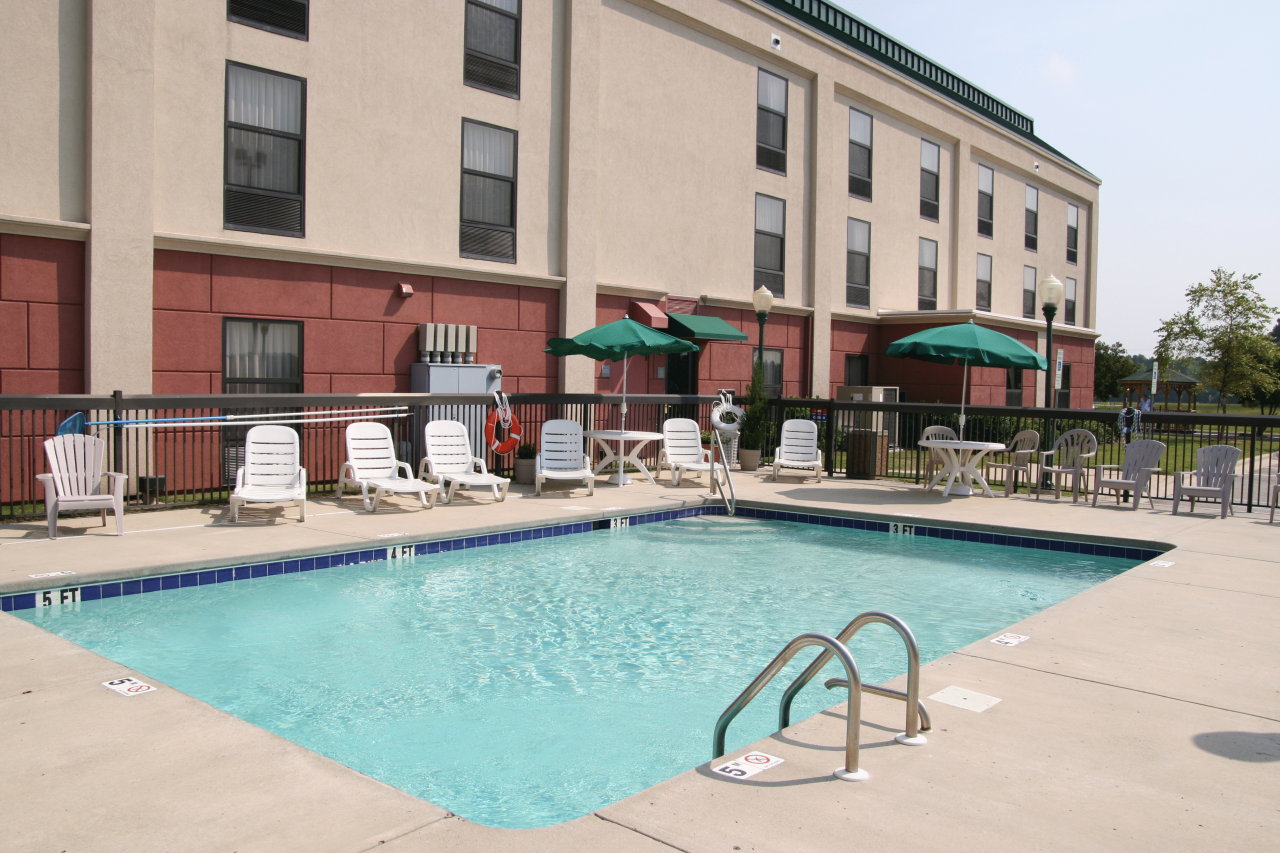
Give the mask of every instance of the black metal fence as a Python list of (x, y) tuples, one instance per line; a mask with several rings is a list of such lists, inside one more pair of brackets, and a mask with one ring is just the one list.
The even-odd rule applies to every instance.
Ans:
[[(117, 394), (109, 396), (71, 395), (29, 396), (0, 395), (0, 522), (43, 516), (43, 495), (35, 476), (47, 470), (42, 442), (56, 433), (60, 422), (77, 413), (86, 414), (90, 432), (108, 440), (111, 469), (129, 474), (128, 505), (131, 510), (225, 503), (242, 458), (245, 427), (232, 417), (306, 412), (305, 422), (296, 424), (312, 491), (332, 490), (345, 457), (344, 432), (352, 418), (379, 418), (391, 429), (400, 457), (416, 470), (422, 453), (423, 427), (431, 419), (454, 419), (466, 424), (478, 455), (482, 452), (492, 472), (511, 476), (515, 455), (495, 455), (485, 443), (484, 428), (494, 400), (484, 395), (261, 395), (162, 396)], [(769, 462), (782, 421), (795, 418), (817, 421), (827, 472), (831, 476), (892, 478), (920, 483), (928, 456), (915, 442), (927, 425), (944, 424), (958, 430), (959, 407), (953, 405), (785, 399), (769, 403), (770, 432), (762, 459)], [(1279, 417), (1157, 413), (1145, 415), (1135, 438), (1154, 438), (1168, 445), (1161, 475), (1153, 479), (1152, 494), (1159, 499), (1172, 496), (1173, 472), (1194, 470), (1196, 448), (1229, 442), (1243, 449), (1232, 502), (1249, 508), (1267, 503), (1280, 449)], [(1006, 443), (1021, 429), (1038, 430), (1042, 449), (1050, 449), (1054, 437), (1071, 428), (1087, 428), (1099, 438), (1098, 464), (1120, 464), (1124, 446), (1114, 411), (968, 407), (965, 438)], [(511, 404), (521, 427), (521, 442), (537, 446), (541, 424), (553, 418), (570, 418), (590, 429), (620, 428), (617, 395), (512, 395)], [(666, 417), (690, 417), (709, 430), (713, 397), (633, 395), (628, 398), (627, 429), (659, 432)], [(178, 418), (199, 419), (146, 425), (126, 422)], [(646, 447), (646, 462), (656, 462), (659, 442)]]

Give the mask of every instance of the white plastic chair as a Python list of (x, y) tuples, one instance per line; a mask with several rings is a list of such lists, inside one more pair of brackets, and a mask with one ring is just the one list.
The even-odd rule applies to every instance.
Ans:
[[(50, 473), (36, 475), (44, 487), (49, 539), (57, 539), (56, 520), (60, 512), (82, 510), (99, 510), (101, 515), (102, 525), (106, 526), (106, 512), (113, 511), (117, 528), (116, 535), (123, 535), (123, 492), (127, 478), (125, 474), (105, 471), (105, 441), (96, 437), (79, 434), (66, 434), (45, 440), (44, 447)], [(110, 491), (103, 491), (103, 478), (110, 480)]]
[(701, 444), (701, 432), (697, 422), (687, 418), (669, 418), (664, 421), (662, 428), (662, 447), (659, 453), (657, 474), (659, 478), (664, 467), (670, 469), (673, 485), (679, 486), (685, 472), (691, 472), (697, 477), (703, 472), (712, 472), (711, 487), (713, 492), (717, 491), (721, 475), (711, 461), (711, 451), (704, 449)]
[(1275, 514), (1278, 504), (1280, 504), (1280, 482), (1275, 482), (1271, 485), (1269, 500), (1270, 508), (1269, 523), (1273, 523), (1275, 519)]
[[(1087, 487), (1087, 467), (1097, 455), (1097, 439), (1090, 431), (1083, 429), (1074, 429), (1060, 435), (1054, 443), (1053, 448), (1040, 454), (1039, 476), (1042, 480), (1046, 477), (1050, 478), (1056, 498), (1061, 498), (1062, 478), (1071, 477), (1073, 503), (1078, 501), (1082, 486)], [(1035, 489), (1037, 501), (1045, 488), (1041, 482)]]
[(575, 421), (566, 419), (553, 419), (545, 422), (541, 428), (540, 445), (535, 464), (535, 495), (541, 495), (544, 482), (548, 480), (571, 481), (582, 481), (591, 496), (594, 492), (594, 477), (585, 449), (582, 426)]
[[(948, 466), (948, 457), (944, 450), (936, 448), (930, 448), (928, 457), (925, 461), (924, 484), (924, 489), (929, 490), (931, 484), (934, 484), (934, 474)], [(920, 441), (931, 440), (959, 440), (955, 431), (949, 427), (940, 425), (925, 427), (921, 435)]]
[(249, 428), (245, 440), (245, 465), (237, 470), (235, 489), (229, 498), (233, 522), (238, 522), (240, 507), (246, 503), (295, 503), (299, 509), (299, 522), (306, 522), (306, 471), (300, 464), (298, 435), (293, 429), (282, 425), (260, 425)]
[[(360, 488), (365, 510), (375, 512), (381, 499), (385, 494), (416, 494), (424, 508), (434, 507), (441, 486), (413, 477), (409, 464), (396, 460), (391, 432), (386, 425), (378, 422), (358, 422), (349, 425), (346, 430), (347, 461), (341, 467), (336, 490), (336, 497), (341, 498), (345, 487)], [(373, 490), (372, 501), (369, 494)]]
[(443, 503), (450, 503), (458, 486), (489, 488), (495, 501), (504, 501), (511, 481), (488, 472), (486, 462), (480, 457), (474, 456), (466, 426), (457, 420), (432, 420), (424, 427), (425, 455), (420, 463), (418, 475), (420, 479), (436, 483), (444, 489)]
[(1022, 430), (1017, 433), (1007, 446), (1007, 450), (997, 456), (997, 461), (991, 461), (986, 464), (989, 469), (998, 469), (1004, 471), (1004, 493), (1006, 497), (1017, 491), (1017, 478), (1019, 473), (1023, 473), (1028, 483), (1033, 482), (1031, 471), (1033, 457), (1038, 450), (1040, 438), (1038, 431), (1032, 430)]
[(777, 480), (782, 468), (806, 472), (801, 477), (806, 478), (811, 475), (821, 481), (823, 474), (823, 455), (818, 446), (818, 431), (817, 424), (807, 419), (790, 419), (783, 422), (780, 435), (780, 445), (775, 449), (774, 460), (772, 466), (772, 479)]
[[(1131, 508), (1136, 511), (1142, 494), (1146, 493), (1150, 506), (1154, 508), (1149, 486), (1151, 476), (1159, 471), (1160, 461), (1166, 449), (1166, 444), (1153, 440), (1140, 440), (1126, 445), (1123, 465), (1097, 465), (1092, 505), (1096, 507), (1099, 495), (1104, 488), (1114, 490), (1117, 504), (1121, 502), (1121, 492), (1128, 492), (1133, 495)], [(1115, 476), (1106, 476), (1108, 471), (1118, 472)]]
[[(1236, 475), (1235, 468), (1241, 456), (1240, 448), (1230, 445), (1213, 445), (1199, 448), (1196, 453), (1196, 470), (1192, 472), (1177, 472), (1173, 489), (1173, 515), (1178, 513), (1182, 498), (1189, 498), (1193, 512), (1197, 498), (1219, 499), (1221, 505), (1220, 517), (1225, 518), (1228, 512), (1235, 514), (1230, 502)], [(1274, 497), (1272, 503), (1272, 520), (1274, 516)]]

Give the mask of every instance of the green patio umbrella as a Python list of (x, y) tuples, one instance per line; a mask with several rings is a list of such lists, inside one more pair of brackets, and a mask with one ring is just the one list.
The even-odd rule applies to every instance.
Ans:
[(620, 412), (622, 429), (626, 430), (626, 359), (632, 355), (691, 352), (699, 351), (699, 347), (693, 343), (643, 325), (625, 316), (619, 320), (592, 328), (571, 338), (552, 338), (544, 351), (559, 357), (570, 355), (585, 355), (597, 361), (623, 361), (623, 388)]
[(886, 356), (910, 358), (945, 364), (963, 363), (965, 367), (961, 401), (960, 426), (960, 438), (963, 439), (969, 363), (998, 367), (1017, 367), (1042, 370), (1048, 369), (1045, 357), (1013, 338), (1000, 332), (978, 325), (972, 321), (927, 329), (892, 342), (885, 350)]

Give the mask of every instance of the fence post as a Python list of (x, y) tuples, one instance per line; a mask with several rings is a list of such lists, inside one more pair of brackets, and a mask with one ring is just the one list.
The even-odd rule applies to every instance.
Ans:
[[(113, 427), (113, 471), (124, 472), (124, 446), (123, 441), (124, 429), (122, 424), (116, 423)], [(118, 389), (112, 392), (113, 404), (113, 414), (112, 419), (118, 422), (123, 420), (123, 391)]]
[(827, 476), (834, 476), (836, 417), (834, 406), (834, 399), (827, 399), (826, 404), (826, 438), (825, 443), (826, 472)]
[(1255, 459), (1257, 430), (1251, 426), (1249, 429), (1249, 454), (1246, 511), (1252, 512), (1254, 501), (1255, 471)]

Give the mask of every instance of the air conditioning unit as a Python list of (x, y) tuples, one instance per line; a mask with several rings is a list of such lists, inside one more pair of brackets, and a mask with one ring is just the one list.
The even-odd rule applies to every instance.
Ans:
[[(895, 403), (900, 400), (899, 386), (836, 386), (836, 400), (841, 401), (879, 403)], [(852, 428), (887, 432), (890, 446), (898, 446), (898, 412), (859, 411), (854, 414)]]

